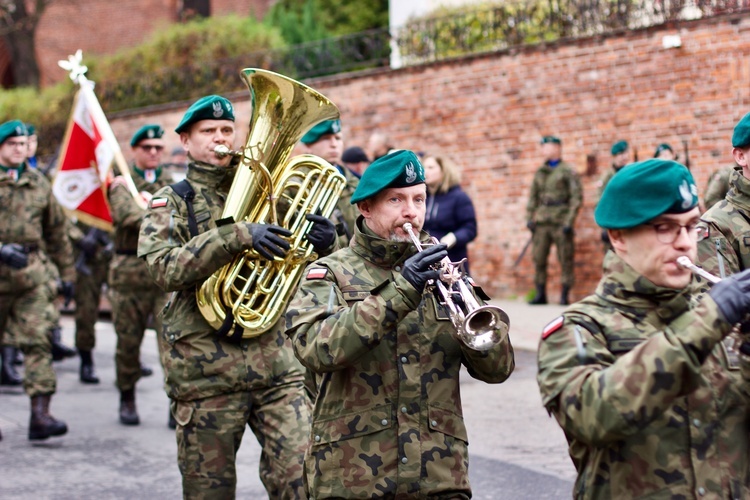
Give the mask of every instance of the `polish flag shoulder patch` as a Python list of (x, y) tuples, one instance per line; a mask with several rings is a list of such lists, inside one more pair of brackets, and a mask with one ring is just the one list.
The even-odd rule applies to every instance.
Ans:
[(544, 340), (557, 331), (561, 328), (564, 322), (564, 316), (559, 316), (544, 327), (542, 333), (542, 339)]
[(168, 198), (154, 198), (151, 200), (150, 207), (153, 208), (160, 208), (166, 206), (168, 202)]
[(323, 279), (327, 275), (328, 269), (324, 268), (312, 268), (307, 272), (306, 279), (310, 280), (315, 279)]

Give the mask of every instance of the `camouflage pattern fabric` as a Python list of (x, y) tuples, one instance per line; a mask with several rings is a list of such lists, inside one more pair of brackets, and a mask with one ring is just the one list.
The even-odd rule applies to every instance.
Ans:
[[(200, 235), (191, 238), (187, 220), (187, 204), (168, 186), (155, 194), (140, 229), (138, 255), (146, 259), (149, 272), (160, 288), (172, 293), (162, 313), (162, 363), (165, 370), (167, 394), (175, 403), (178, 436), (190, 435), (193, 425), (200, 425), (201, 431), (194, 439), (177, 439), (181, 471), (189, 471), (183, 478), (184, 494), (194, 491), (193, 477), (214, 477), (221, 468), (220, 477), (210, 482), (211, 489), (202, 493), (204, 497), (231, 498), (234, 494), (234, 469), (225, 465), (234, 462), (236, 445), (228, 448), (218, 444), (221, 432), (212, 419), (231, 422), (235, 429), (248, 423), (253, 426), (253, 419), (267, 421), (264, 412), (274, 416), (282, 400), (287, 416), (293, 407), (296, 415), (268, 426), (258, 425), (256, 432), (263, 447), (261, 463), (270, 465), (264, 475), (269, 495), (275, 498), (293, 498), (298, 496), (304, 451), (307, 447), (310, 417), (310, 403), (304, 387), (304, 369), (295, 357), (290, 341), (278, 326), (265, 334), (233, 343), (218, 337), (199, 311), (196, 299), (196, 289), (216, 271), (230, 262), (236, 254), (252, 245), (252, 238), (246, 226), (239, 224), (217, 226), (233, 176), (233, 169), (191, 162), (186, 176), (196, 193), (193, 205)], [(183, 409), (204, 403), (210, 406), (212, 399), (220, 396), (254, 401), (248, 412), (245, 408), (223, 410), (219, 407), (207, 417), (195, 416)], [(269, 456), (269, 450), (277, 450), (283, 460)], [(201, 460), (208, 454), (213, 460)], [(275, 477), (281, 482), (272, 486)], [(199, 457), (195, 464), (190, 457)]]
[[(167, 295), (155, 284), (148, 271), (145, 261), (137, 257), (137, 250), (140, 225), (147, 211), (137, 205), (125, 183), (116, 179), (109, 188), (108, 193), (114, 229), (112, 238), (115, 250), (109, 270), (108, 278), (114, 327), (117, 335), (116, 359), (117, 387), (122, 391), (133, 389), (141, 375), (140, 350), (145, 330), (149, 325), (149, 320), (153, 317), (153, 327), (157, 332), (161, 332), (161, 322), (159, 314), (167, 302)], [(163, 169), (153, 183), (147, 181), (132, 168), (134, 185), (138, 191), (153, 194), (173, 182), (172, 176)]]
[(9, 329), (15, 331), (15, 343), (25, 355), (25, 376), (24, 385), (27, 395), (32, 396), (51, 394), (55, 392), (56, 378), (52, 368), (51, 345), (47, 333), (51, 326), (48, 319), (50, 304), (57, 294), (56, 285), (52, 288), (48, 266), (50, 259), (57, 266), (62, 280), (74, 282), (75, 276), (71, 246), (65, 231), (65, 215), (53, 197), (49, 183), (40, 172), (26, 168), (17, 182), (5, 173), (0, 173), (0, 242), (25, 244), (30, 250), (28, 266), (19, 270), (0, 264), (0, 337), (10, 321)]
[(613, 165), (613, 167), (606, 170), (597, 183), (597, 197), (596, 202), (600, 199), (607, 185), (611, 179), (614, 175), (619, 169), (615, 169)]
[[(310, 498), (469, 498), (471, 494), (468, 475), (468, 440), (460, 401), (459, 372), (463, 363), (472, 377), (492, 384), (506, 380), (514, 368), (514, 354), (509, 339), (485, 352), (472, 351), (458, 343), (451, 321), (429, 291), (422, 295), (400, 275), (401, 264), (415, 252), (412, 243), (397, 243), (381, 239), (366, 228), (360, 216), (351, 245), (308, 266), (297, 293), (287, 309), (287, 334), (292, 338), (298, 358), (318, 377), (318, 393), (313, 411), (312, 442), (304, 463)], [(429, 236), (422, 232), (423, 242)]]
[[(335, 223), (343, 222), (347, 226), (349, 233), (353, 235), (357, 218), (360, 214), (356, 204), (351, 204), (350, 200), (360, 181), (348, 168), (340, 167), (340, 171), (346, 179), (346, 184), (341, 194), (336, 206), (341, 215), (340, 220), (333, 216), (332, 219)], [(349, 244), (349, 236), (342, 234), (337, 237), (338, 248), (346, 248)]]
[(715, 204), (724, 199), (728, 192), (730, 187), (730, 177), (732, 172), (735, 168), (735, 164), (722, 168), (713, 172), (708, 181), (704, 197), (705, 205), (706, 210), (712, 208)]
[[(551, 245), (554, 241), (557, 251), (558, 259), (562, 269), (562, 285), (572, 286), (574, 282), (574, 233), (572, 229), (577, 215), (582, 203), (582, 188), (578, 174), (571, 166), (561, 161), (554, 169), (544, 164), (536, 172), (533, 180), (527, 205), (527, 221), (533, 221), (536, 226), (533, 236), (533, 257), (535, 270), (534, 283), (542, 287), (546, 285), (547, 277), (547, 262)], [(572, 228), (569, 234), (563, 234), (562, 227)]]
[(594, 294), (568, 308), (563, 315), (545, 328), (538, 352), (538, 382), (545, 407), (557, 419), (569, 443), (569, 453), (578, 473), (572, 496), (582, 499), (640, 498), (750, 498), (750, 450), (748, 446), (750, 357), (730, 357), (721, 341), (732, 328), (721, 317), (715, 302), (707, 295), (691, 295), (690, 288), (676, 290), (657, 287), (637, 273), (612, 251), (605, 257), (604, 274)]

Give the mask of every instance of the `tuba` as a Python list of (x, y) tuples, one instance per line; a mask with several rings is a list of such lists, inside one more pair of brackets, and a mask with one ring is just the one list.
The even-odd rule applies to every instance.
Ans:
[[(494, 305), (480, 305), (470, 290), (466, 282), (466, 275), (461, 266), (462, 261), (458, 263), (452, 263), (447, 257), (439, 263), (440, 277), (434, 283), (428, 282), (427, 286), (432, 286), (437, 290), (440, 304), (447, 309), (451, 320), (455, 328), (455, 335), (460, 342), (469, 348), (478, 351), (485, 351), (506, 340), (509, 328), (509, 318), (506, 312)], [(402, 226), (419, 252), (424, 248), (413, 231), (413, 226), (407, 222)]]
[(251, 91), (252, 111), (248, 135), (242, 150), (233, 151), (221, 146), (216, 148), (216, 154), (238, 156), (240, 162), (228, 194), (221, 221), (230, 223), (240, 221), (275, 224), (290, 230), (290, 248), (285, 258), (276, 257), (269, 262), (254, 250), (245, 250), (207, 279), (196, 292), (197, 304), (204, 318), (223, 336), (234, 332), (233, 337), (255, 337), (268, 331), (282, 315), (307, 263), (317, 258), (310, 243), (305, 239), (311, 225), (304, 217), (308, 214), (319, 214), (329, 218), (347, 181), (337, 169), (321, 158), (311, 155), (300, 155), (288, 161), (293, 147), (308, 130), (321, 121), (338, 118), (338, 108), (324, 96), (299, 82), (269, 71), (257, 69), (243, 69), (240, 75)]

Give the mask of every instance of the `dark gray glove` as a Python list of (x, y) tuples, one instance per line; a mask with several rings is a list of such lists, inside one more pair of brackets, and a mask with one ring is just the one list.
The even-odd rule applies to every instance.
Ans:
[(715, 284), (708, 293), (717, 304), (725, 320), (733, 325), (743, 320), (750, 311), (750, 269), (748, 269), (730, 276)]
[(252, 238), (252, 248), (265, 258), (272, 261), (275, 255), (281, 257), (285, 256), (290, 247), (290, 243), (280, 236), (291, 236), (291, 231), (282, 227), (270, 224), (249, 223), (245, 223)]
[(75, 288), (74, 283), (69, 281), (60, 281), (59, 284), (58, 293), (64, 297), (64, 306), (67, 307), (74, 298)]
[(91, 258), (95, 256), (99, 246), (99, 241), (96, 229), (92, 228), (86, 234), (77, 244), (81, 251), (85, 254), (87, 258)]
[(572, 233), (573, 228), (570, 226), (566, 226), (568, 225), (564, 226), (563, 226), (562, 230), (563, 234), (568, 235)]
[(320, 215), (314, 214), (306, 214), (306, 219), (313, 222), (310, 229), (307, 234), (307, 239), (313, 246), (315, 251), (319, 254), (327, 249), (334, 243), (336, 236), (336, 228), (333, 222), (329, 219)]
[(535, 229), (536, 225), (537, 224), (533, 221), (527, 221), (526, 225), (529, 230), (533, 233)]
[(22, 269), (28, 265), (28, 256), (23, 246), (16, 243), (11, 243), (9, 244), (3, 244), (0, 248), (0, 262), (1, 262), (15, 269)]
[(431, 267), (446, 257), (447, 257), (447, 246), (444, 244), (438, 244), (429, 247), (414, 255), (407, 259), (404, 264), (401, 273), (404, 278), (418, 291), (422, 292), (428, 280), (433, 279), (438, 279), (440, 271)]

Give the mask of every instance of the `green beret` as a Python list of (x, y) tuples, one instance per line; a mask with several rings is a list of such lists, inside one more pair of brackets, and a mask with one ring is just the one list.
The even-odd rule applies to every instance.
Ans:
[(320, 123), (315, 126), (302, 137), (301, 142), (307, 145), (317, 142), (323, 135), (334, 134), (341, 132), (341, 124), (340, 120), (336, 119), (334, 120), (327, 120)]
[(221, 96), (215, 95), (210, 95), (201, 98), (189, 107), (175, 131), (176, 133), (186, 132), (193, 123), (203, 120), (224, 120), (235, 121), (232, 104), (229, 100)]
[(30, 136), (31, 136), (36, 134), (35, 126), (33, 124), (29, 123), (25, 123), (25, 126), (27, 130), (27, 135)]
[(141, 127), (133, 136), (130, 142), (130, 146), (134, 147), (141, 141), (147, 139), (157, 139), (162, 137), (164, 133), (163, 128), (159, 125), (153, 124), (149, 124)]
[(612, 145), (611, 149), (611, 153), (612, 155), (616, 155), (620, 154), (624, 152), (628, 149), (628, 145), (629, 146), (627, 142), (623, 140), (616, 142)]
[(0, 127), (0, 144), (4, 143), (8, 139), (12, 137), (22, 136), (26, 136), (28, 135), (26, 126), (22, 121), (18, 120), (14, 120), (3, 123)]
[(551, 136), (544, 136), (541, 141), (541, 144), (552, 143), (557, 144), (561, 144), (561, 140), (558, 137), (549, 135)]
[(732, 147), (743, 148), (750, 146), (750, 113), (748, 113), (737, 123), (734, 129), (732, 137)]
[(669, 144), (665, 143), (660, 143), (657, 147), (654, 153), (654, 158), (658, 157), (661, 152), (667, 150), (673, 153), (674, 153), (673, 149)]
[(372, 197), (384, 189), (394, 187), (406, 187), (424, 183), (424, 169), (416, 154), (408, 150), (399, 150), (379, 158), (369, 165), (362, 175), (358, 185), (351, 198), (352, 204)]
[(595, 221), (601, 227), (608, 229), (623, 229), (635, 227), (651, 220), (665, 213), (684, 213), (698, 205), (697, 187), (689, 170), (683, 165), (670, 160), (650, 159), (628, 165), (619, 170), (608, 183), (595, 210)]

